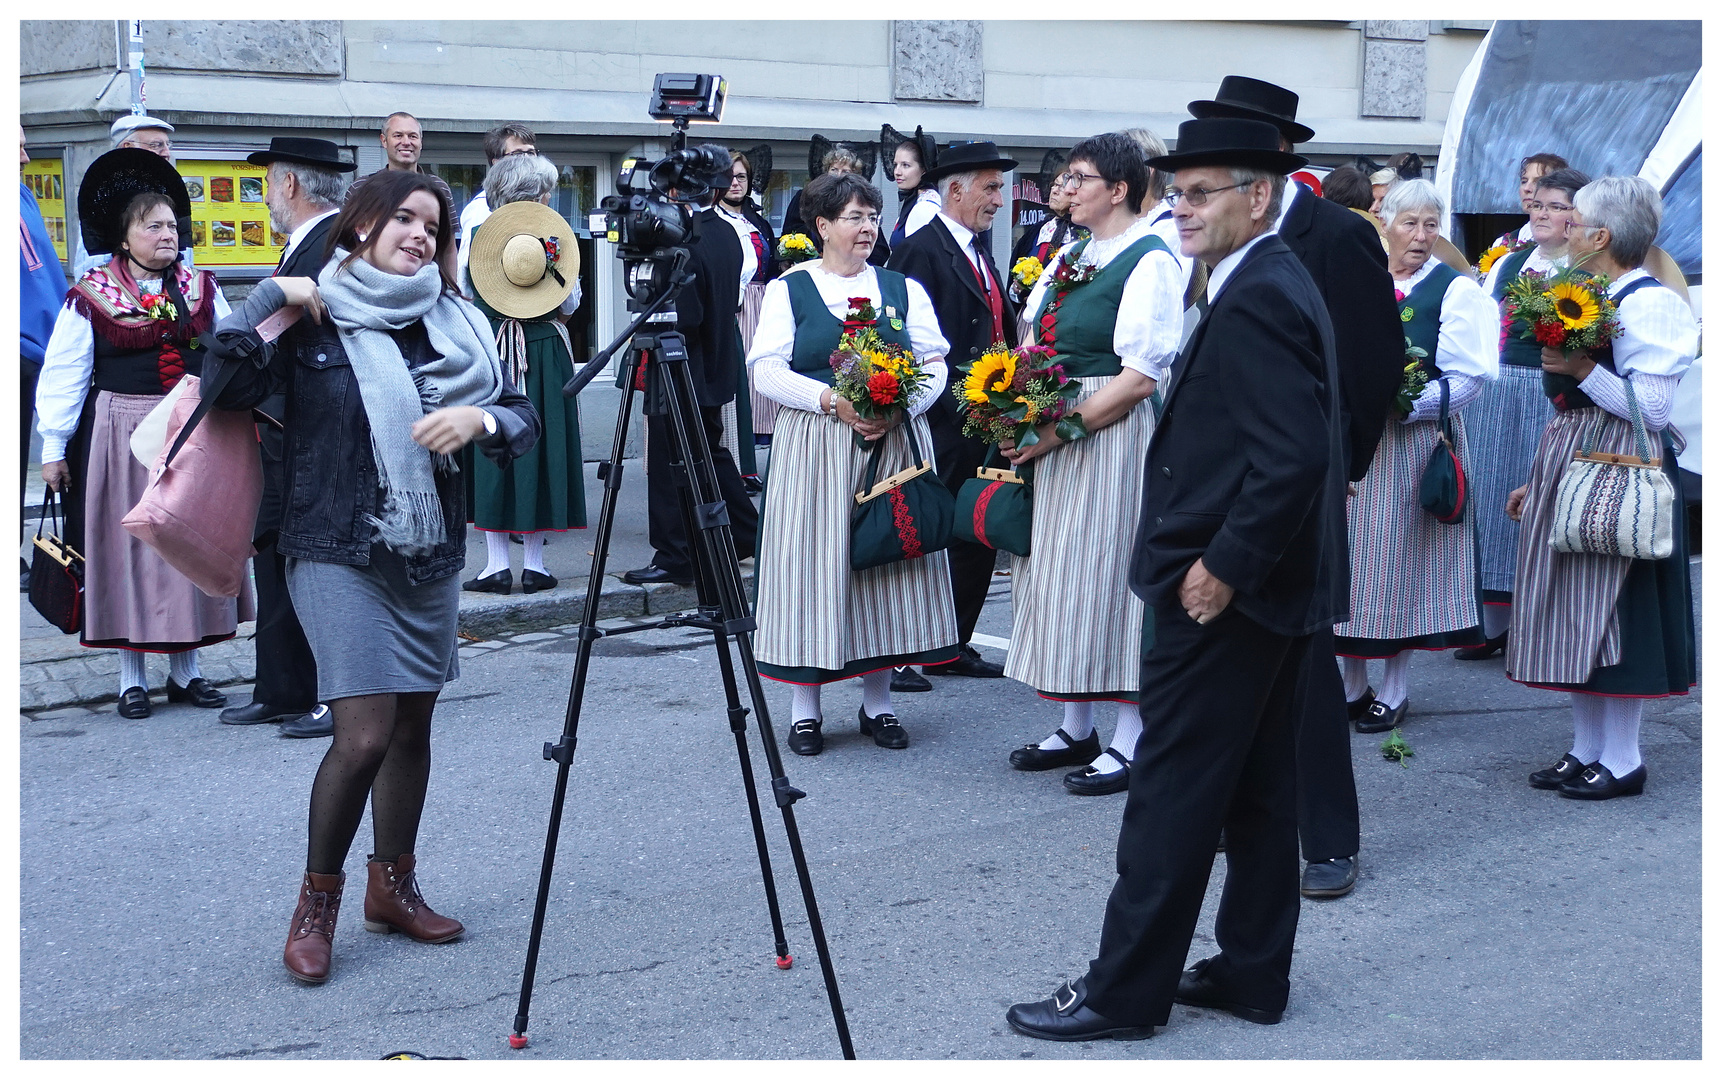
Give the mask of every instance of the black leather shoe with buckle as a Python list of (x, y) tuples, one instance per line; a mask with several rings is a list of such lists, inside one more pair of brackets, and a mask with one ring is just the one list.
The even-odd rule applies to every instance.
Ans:
[(151, 707), (147, 691), (143, 688), (134, 686), (127, 689), (120, 696), (117, 708), (118, 715), (123, 718), (132, 719), (148, 718), (151, 714)]
[(1586, 768), (1579, 776), (1561, 785), (1558, 790), (1563, 798), (1598, 801), (1617, 797), (1642, 794), (1648, 772), (1643, 764), (1620, 777), (1615, 777), (1610, 770), (1599, 762)]
[(166, 685), (166, 695), (169, 703), (187, 702), (198, 708), (221, 708), (229, 703), (226, 695), (216, 690), (206, 679), (199, 677), (191, 679), (186, 685), (180, 686), (170, 677)]
[(1355, 721), (1355, 730), (1359, 733), (1377, 733), (1390, 730), (1401, 725), (1408, 709), (1409, 698), (1396, 707), (1390, 708), (1378, 700), (1371, 702), (1360, 718)]
[(1130, 780), (1130, 762), (1114, 748), (1108, 747), (1104, 753), (1116, 759), (1123, 766), (1115, 771), (1103, 773), (1091, 765), (1067, 774), (1063, 779), (1063, 785), (1071, 794), (1100, 796), (1128, 791)]
[(1174, 999), (1176, 1003), (1188, 1006), (1226, 1011), (1237, 1017), (1257, 1024), (1270, 1025), (1280, 1023), (1284, 1011), (1256, 1008), (1232, 1001), (1230, 993), (1208, 973), (1214, 958), (1207, 958), (1197, 962), (1184, 972), (1180, 978)]
[(1554, 765), (1530, 774), (1529, 782), (1532, 787), (1545, 790), (1556, 790), (1566, 783), (1577, 778), (1590, 766), (1568, 753), (1562, 756)]
[(1066, 745), (1056, 749), (1042, 749), (1039, 744), (1031, 744), (1013, 751), (1008, 758), (1012, 767), (1024, 771), (1040, 771), (1092, 762), (1101, 752), (1097, 733), (1093, 731), (1083, 739), (1074, 739), (1060, 728), (1053, 733), (1060, 737)]
[(871, 736), (877, 745), (883, 748), (900, 749), (909, 746), (908, 737), (895, 714), (886, 713), (873, 717), (867, 716), (864, 705), (858, 712), (858, 717), (861, 734)]
[(1154, 1026), (1123, 1024), (1103, 1016), (1086, 1006), (1085, 978), (1062, 984), (1049, 999), (1012, 1005), (1007, 1012), (1007, 1022), (1017, 1032), (1035, 1038), (1054, 1041), (1083, 1041), (1110, 1038), (1129, 1040), (1141, 1040), (1154, 1035)]
[(793, 721), (786, 739), (786, 744), (791, 751), (799, 755), (810, 756), (819, 754), (823, 748), (822, 723), (818, 720), (809, 718)]

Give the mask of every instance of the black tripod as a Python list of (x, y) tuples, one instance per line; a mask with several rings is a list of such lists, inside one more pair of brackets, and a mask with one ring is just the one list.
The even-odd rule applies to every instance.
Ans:
[[(680, 333), (650, 325), (675, 326), (674, 297), (692, 278), (683, 274), (689, 253), (678, 248), (661, 295), (649, 303), (631, 299), (628, 309), (639, 313), (628, 329), (570, 380), (563, 392), (572, 397), (626, 340), (630, 344), (611, 456), (598, 468), (604, 491), (562, 736), (544, 747), (544, 757), (558, 766), (529, 945), (510, 1046), (523, 1048), (568, 780), (593, 644), (601, 637), (654, 629), (689, 627), (711, 631), (718, 658), (774, 934), (778, 968), (791, 967), (746, 736), (748, 709), (742, 706), (730, 646), (736, 645), (769, 768), (773, 798), (781, 811), (843, 1056), (855, 1057), (792, 805), (805, 794), (787, 781), (770, 721), (749, 635), (755, 629), (731, 536), (728, 511), (720, 491)], [(647, 391), (645, 414), (666, 417), (672, 446), (671, 462), (687, 535), (693, 542), (698, 611), (670, 616), (657, 623), (606, 631), (597, 628), (598, 605), (623, 472), (623, 458), (633, 400), (642, 370)]]

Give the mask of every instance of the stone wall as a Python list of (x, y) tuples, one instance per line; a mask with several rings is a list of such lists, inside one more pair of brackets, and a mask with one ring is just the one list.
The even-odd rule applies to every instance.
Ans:
[(899, 20), (893, 23), (893, 94), (897, 100), (951, 102), (978, 104), (984, 99), (983, 24), (980, 20)]
[(29, 20), (20, 22), (20, 75), (25, 76), (59, 74), (95, 70), (113, 70), (117, 65), (117, 29), (115, 20)]
[(252, 21), (144, 21), (145, 71), (210, 71), (275, 75), (340, 77), (344, 70), (343, 24), (337, 20)]

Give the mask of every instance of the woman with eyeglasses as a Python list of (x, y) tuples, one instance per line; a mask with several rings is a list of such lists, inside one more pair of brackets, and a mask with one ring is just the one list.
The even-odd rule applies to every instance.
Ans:
[[(1482, 641), (1475, 545), (1475, 510), (1468, 510), (1456, 524), (1439, 522), (1419, 504), (1419, 486), (1424, 469), (1442, 437), (1442, 410), (1448, 410), (1454, 451), (1467, 468), (1472, 461), (1462, 414), (1497, 374), (1497, 314), (1493, 302), (1475, 282), (1433, 256), (1445, 208), (1432, 183), (1413, 178), (1396, 184), (1382, 202), (1391, 272), (1407, 340), (1427, 354), (1421, 364), (1430, 381), (1407, 414), (1390, 417), (1367, 472), (1348, 503), (1350, 567), (1350, 620), (1334, 626), (1336, 654), (1343, 658), (1348, 711), (1359, 732), (1380, 732), (1399, 726), (1408, 708), (1408, 668), (1414, 651), (1452, 648)], [(1369, 690), (1366, 665), (1371, 658), (1386, 661), (1380, 693)]]
[[(1125, 791), (1141, 725), (1138, 692), (1144, 637), (1144, 605), (1128, 588), (1128, 567), (1143, 490), (1143, 462), (1155, 422), (1150, 398), (1177, 353), (1183, 328), (1183, 269), (1142, 211), (1150, 179), (1140, 145), (1126, 134), (1110, 133), (1085, 140), (1072, 149), (1065, 182), (1071, 220), (1090, 230), (1090, 237), (1067, 245), (1054, 257), (1027, 300), (1038, 344), (1050, 348), (1083, 392), (1077, 406), (1089, 436), (1064, 444), (1050, 424), (1037, 428), (1039, 441), (1027, 447), (1001, 443), (1005, 457), (1018, 466), (1033, 462), (1034, 508), (1030, 557), (1012, 559), (1013, 626), (1005, 673), (1063, 706), (1063, 722), (1050, 736), (1012, 752), (1011, 765), (1026, 772), (1081, 765), (1063, 779), (1073, 794), (1102, 795)], [(1119, 720), (1110, 746), (1103, 752), (1093, 722), (1094, 705), (1116, 702)], [(1185, 194), (1194, 200), (1235, 197), (1228, 192)]]
[(1575, 169), (1557, 169), (1540, 177), (1529, 207), (1534, 245), (1495, 261), (1483, 286), (1502, 309), (1499, 343), (1499, 378), (1485, 389), (1467, 416), (1473, 451), (1471, 474), (1483, 593), (1484, 643), (1454, 652), (1459, 660), (1485, 660), (1501, 653), (1505, 648), (1512, 607), (1520, 526), (1498, 509), (1529, 472), (1539, 437), (1551, 411), (1542, 389), (1541, 346), (1521, 336), (1524, 325), (1506, 317), (1504, 303), (1507, 287), (1527, 272), (1549, 274), (1567, 265), (1567, 222), (1571, 219), (1573, 198), (1589, 179)]
[[(1622, 332), (1606, 348), (1568, 353), (1541, 348), (1542, 388), (1556, 410), (1543, 431), (1526, 484), (1512, 492), (1505, 509), (1521, 524), (1514, 606), (1505, 662), (1507, 676), (1528, 686), (1570, 693), (1574, 728), (1572, 748), (1554, 764), (1529, 776), (1530, 785), (1576, 799), (1599, 800), (1643, 793), (1647, 774), (1638, 743), (1644, 699), (1688, 694), (1697, 677), (1686, 508), (1677, 471), (1677, 445), (1668, 427), (1675, 390), (1699, 347), (1699, 328), (1686, 301), (1650, 276), (1642, 266), (1660, 227), (1662, 204), (1655, 187), (1640, 177), (1603, 177), (1577, 191), (1568, 223), (1569, 255), (1587, 271), (1607, 278)], [(1657, 459), (1675, 494), (1672, 510), (1672, 555), (1657, 560), (1556, 552), (1549, 546), (1560, 479), (1579, 449)], [(1632, 418), (1635, 410), (1649, 434), (1650, 447), (1639, 446)]]
[[(945, 389), (947, 346), (925, 288), (902, 274), (867, 263), (880, 231), (880, 193), (857, 175), (843, 173), (817, 177), (802, 192), (803, 204), (822, 240), (822, 258), (769, 283), (748, 361), (754, 387), (779, 405), (768, 487), (761, 513), (754, 645), (761, 675), (793, 686), (788, 748), (801, 755), (819, 754), (824, 747), (821, 689), (826, 684), (861, 677), (860, 733), (884, 748), (905, 748), (909, 738), (892, 709), (890, 685), (894, 667), (943, 664), (958, 658), (958, 632), (945, 551), (858, 571), (850, 570), (850, 515), (871, 454), (857, 447), (854, 435), (884, 443), (879, 478), (933, 460), (932, 437), (923, 413)], [(854, 299), (867, 298), (877, 316), (873, 326), (886, 342), (911, 349), (931, 376), (909, 407), (882, 419), (865, 419), (834, 391), (830, 357), (838, 344)]]

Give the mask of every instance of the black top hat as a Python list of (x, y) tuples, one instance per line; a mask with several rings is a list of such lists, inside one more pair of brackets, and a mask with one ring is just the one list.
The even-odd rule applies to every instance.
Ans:
[(169, 197), (177, 219), (189, 219), (191, 207), (184, 181), (169, 162), (153, 152), (139, 148), (120, 148), (101, 155), (86, 170), (77, 197), (79, 224), (85, 248), (91, 255), (115, 253), (124, 236), (122, 218), (126, 207), (136, 195), (146, 192), (159, 192)]
[(1149, 167), (1171, 173), (1178, 169), (1214, 165), (1262, 169), (1284, 175), (1308, 164), (1308, 158), (1280, 150), (1279, 129), (1257, 119), (1209, 118), (1186, 121), (1180, 125), (1175, 152), (1148, 160)]
[(960, 173), (988, 169), (1011, 170), (1017, 168), (1018, 162), (1001, 154), (993, 141), (978, 141), (951, 144), (939, 154), (938, 165), (928, 170), (926, 180), (937, 181), (944, 177)]
[(288, 137), (273, 137), (268, 150), (251, 153), (246, 160), (252, 164), (264, 166), (276, 161), (283, 161), (327, 168), (337, 172), (349, 172), (357, 170), (357, 163), (342, 161), (335, 143), (323, 139)]
[(1253, 78), (1236, 75), (1223, 77), (1219, 91), (1214, 99), (1193, 101), (1188, 104), (1189, 113), (1198, 118), (1227, 117), (1265, 121), (1274, 125), (1293, 144), (1310, 141), (1314, 134), (1312, 129), (1295, 121), (1299, 97), (1296, 93), (1274, 84)]

